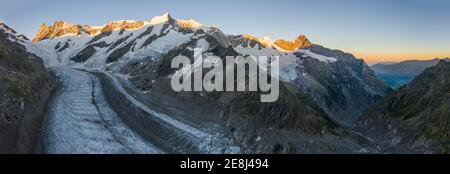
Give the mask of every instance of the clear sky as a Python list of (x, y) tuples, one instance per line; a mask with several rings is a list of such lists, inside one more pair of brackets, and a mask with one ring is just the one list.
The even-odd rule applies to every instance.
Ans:
[(370, 63), (411, 59), (427, 59), (437, 57), (450, 57), (450, 0), (270, 0), (224, 0), (220, 1), (206, 0), (80, 0), (73, 1), (64, 0), (2, 0), (0, 8), (0, 19), (18, 31), (32, 38), (42, 23), (52, 24), (56, 19), (72, 23), (95, 25), (104, 25), (107, 21), (124, 19), (137, 20), (146, 20), (158, 15), (168, 12), (176, 19), (192, 18), (206, 25), (218, 26), (224, 32), (228, 34), (251, 34), (259, 37), (267, 35), (273, 39), (282, 38), (291, 39), (300, 34), (305, 34), (313, 42), (334, 49), (339, 49), (350, 52)]

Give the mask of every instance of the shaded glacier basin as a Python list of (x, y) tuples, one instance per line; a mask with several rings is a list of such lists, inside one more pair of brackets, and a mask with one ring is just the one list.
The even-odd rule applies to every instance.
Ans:
[[(62, 86), (56, 95), (49, 114), (48, 123), (45, 127), (42, 149), (44, 153), (235, 153), (239, 152), (239, 147), (230, 146), (230, 141), (218, 132), (212, 133), (200, 127), (187, 122), (153, 110), (142, 104), (126, 92), (115, 77), (104, 72), (91, 72), (76, 70), (68, 68), (57, 67), (53, 69), (62, 80)], [(78, 105), (69, 102), (69, 109), (56, 109), (66, 105), (62, 104), (65, 95), (76, 99), (80, 98), (84, 101)], [(120, 129), (113, 134), (109, 133), (115, 131), (105, 130), (111, 123), (97, 117), (106, 116)], [(93, 91), (95, 102), (89, 103), (86, 97), (89, 90)], [(68, 91), (78, 91), (80, 90), (85, 92), (71, 92), (64, 94)], [(115, 141), (115, 138), (126, 139), (121, 141)], [(82, 113), (78, 114), (66, 114), (67, 112)], [(89, 87), (90, 78), (92, 82), (93, 87)], [(101, 108), (95, 115), (95, 108)], [(96, 106), (92, 103), (102, 103)]]
[(142, 138), (123, 123), (105, 100), (99, 80), (94, 76), (88, 73), (68, 68), (60, 68), (52, 68), (60, 79), (60, 86), (54, 95), (50, 104), (46, 122), (43, 127), (40, 149), (42, 153), (161, 153), (163, 152)]

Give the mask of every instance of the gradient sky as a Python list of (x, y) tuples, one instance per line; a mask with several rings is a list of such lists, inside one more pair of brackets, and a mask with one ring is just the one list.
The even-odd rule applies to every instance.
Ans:
[(450, 0), (271, 0), (234, 0), (218, 1), (196, 0), (192, 1), (178, 0), (81, 0), (74, 1), (63, 0), (2, 0), (0, 8), (0, 19), (18, 31), (32, 38), (42, 23), (52, 24), (56, 19), (72, 23), (95, 25), (104, 25), (107, 21), (124, 19), (139, 20), (147, 20), (154, 16), (168, 12), (176, 19), (192, 18), (206, 25), (217, 26), (224, 32), (228, 34), (251, 34), (259, 37), (267, 35), (273, 39), (282, 38), (291, 39), (300, 34), (305, 34), (313, 42), (330, 48), (343, 50), (355, 54), (358, 58), (363, 58), (369, 63), (404, 60), (409, 59), (428, 59), (436, 57), (450, 57)]

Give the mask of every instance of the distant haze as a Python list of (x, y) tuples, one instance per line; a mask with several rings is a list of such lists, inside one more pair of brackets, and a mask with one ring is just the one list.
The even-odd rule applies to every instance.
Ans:
[(338, 0), (279, 0), (275, 1), (245, 0), (212, 1), (200, 0), (195, 1), (157, 0), (153, 1), (143, 0), (102, 0), (90, 1), (86, 0), (68, 1), (44, 0), (2, 0), (0, 8), (0, 19), (21, 33), (32, 38), (42, 23), (52, 24), (57, 20), (81, 24), (102, 25), (109, 21), (125, 19), (136, 20), (146, 20), (158, 15), (168, 12), (175, 18), (192, 18), (206, 25), (218, 26), (223, 31), (228, 34), (249, 34), (259, 37), (267, 35), (273, 39), (282, 38), (293, 39), (300, 34), (306, 35), (312, 42), (328, 47), (353, 53), (356, 57), (363, 58), (370, 64), (381, 62), (399, 61), (411, 59), (426, 59), (450, 57), (450, 9), (450, 1), (446, 0)]

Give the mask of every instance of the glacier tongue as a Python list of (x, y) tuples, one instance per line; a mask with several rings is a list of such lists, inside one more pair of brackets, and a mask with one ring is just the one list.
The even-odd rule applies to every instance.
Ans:
[(120, 121), (116, 114), (109, 106), (103, 96), (99, 81), (94, 76), (89, 73), (66, 68), (54, 68), (58, 75), (62, 80), (62, 87), (55, 95), (49, 115), (48, 120), (43, 132), (42, 149), (44, 153), (163, 153), (159, 150), (147, 142)]

